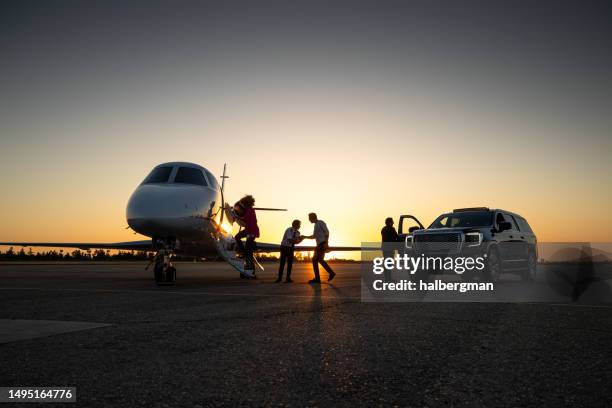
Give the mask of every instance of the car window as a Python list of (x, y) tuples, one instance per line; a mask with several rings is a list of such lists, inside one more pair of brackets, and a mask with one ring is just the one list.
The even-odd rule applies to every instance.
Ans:
[(519, 226), (520, 230), (526, 232), (530, 234), (533, 234), (533, 232), (530, 226), (524, 218), (520, 217), (516, 217), (517, 222)]
[(165, 167), (160, 167), (154, 168), (151, 172), (145, 179), (142, 184), (165, 183), (167, 183), (173, 168), (174, 167), (169, 167), (163, 166)]
[(451, 214), (444, 214), (438, 217), (428, 228), (446, 228), (450, 227), (452, 228), (479, 227), (490, 226), (492, 218), (491, 212), (487, 211), (464, 211), (460, 212), (455, 212)]
[(178, 170), (173, 183), (193, 184), (191, 185), (207, 186), (207, 184), (203, 174), (201, 170), (197, 168), (185, 167), (180, 167)]
[(512, 225), (512, 230), (516, 231), (520, 231), (519, 230), (517, 226), (516, 222), (513, 216), (508, 214), (505, 214), (505, 217), (508, 222)]
[(505, 219), (502, 213), (497, 213), (496, 218), (496, 224), (500, 224), (500, 223), (505, 221)]
[(448, 221), (448, 217), (446, 216), (443, 217), (437, 221), (437, 224), (439, 228), (442, 227), (447, 227), (448, 225), (447, 226)]

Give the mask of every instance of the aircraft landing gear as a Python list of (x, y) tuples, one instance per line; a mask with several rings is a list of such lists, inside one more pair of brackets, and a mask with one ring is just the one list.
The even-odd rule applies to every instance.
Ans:
[(174, 254), (174, 248), (170, 245), (163, 245), (163, 242), (159, 241), (163, 246), (158, 251), (153, 259), (145, 269), (147, 269), (152, 264), (154, 264), (154, 279), (156, 284), (161, 286), (164, 285), (174, 285), (176, 280), (176, 269), (172, 263), (172, 258)]
[(156, 256), (154, 271), (154, 278), (157, 285), (163, 286), (174, 285), (176, 280), (176, 268), (172, 264), (170, 260), (170, 256), (166, 255), (160, 256)]

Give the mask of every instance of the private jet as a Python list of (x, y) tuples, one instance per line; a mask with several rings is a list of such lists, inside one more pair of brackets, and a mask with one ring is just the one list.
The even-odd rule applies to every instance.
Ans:
[[(176, 279), (176, 269), (172, 262), (173, 255), (179, 254), (202, 258), (222, 258), (239, 272), (241, 277), (250, 278), (254, 277), (253, 272), (244, 268), (244, 263), (237, 255), (235, 249), (235, 240), (231, 232), (233, 223), (240, 221), (226, 200), (224, 194), (225, 181), (228, 177), (224, 166), (220, 184), (210, 171), (197, 164), (185, 162), (170, 162), (156, 165), (132, 194), (127, 203), (126, 214), (127, 225), (135, 232), (150, 238), (146, 240), (111, 243), (47, 242), (0, 242), (4, 246), (75, 248), (88, 250), (95, 249), (149, 251), (155, 253), (153, 260), (154, 281), (159, 285), (173, 285)], [(258, 242), (256, 252), (280, 252), (280, 245)], [(361, 247), (330, 247), (331, 251), (360, 251)], [(313, 251), (313, 246), (296, 246), (297, 251)], [(283, 209), (255, 208), (265, 211), (278, 211)], [(264, 268), (256, 262), (259, 268)]]

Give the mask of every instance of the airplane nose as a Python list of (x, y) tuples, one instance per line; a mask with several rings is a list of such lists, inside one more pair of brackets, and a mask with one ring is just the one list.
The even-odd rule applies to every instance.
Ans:
[(162, 236), (175, 235), (187, 228), (188, 229), (192, 226), (194, 217), (198, 218), (206, 213), (209, 203), (215, 198), (198, 187), (163, 184), (145, 184), (138, 187), (129, 199), (126, 209), (126, 216), (128, 224), (132, 230), (148, 236)]
[(128, 202), (126, 210), (126, 216), (128, 224), (134, 231), (150, 236), (159, 234), (173, 219), (187, 215), (186, 204), (182, 200), (169, 192), (167, 186), (155, 185), (141, 185), (133, 193)]
[(168, 204), (164, 199), (162, 187), (153, 185), (149, 186), (139, 186), (130, 198), (127, 205), (126, 214), (128, 220), (132, 219), (155, 218), (163, 216), (163, 214), (169, 212), (164, 210)]

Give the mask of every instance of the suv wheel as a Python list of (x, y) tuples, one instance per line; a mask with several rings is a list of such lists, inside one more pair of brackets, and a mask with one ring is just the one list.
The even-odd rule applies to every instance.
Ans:
[(486, 266), (484, 270), (484, 277), (486, 281), (491, 282), (497, 282), (501, 273), (501, 260), (498, 250), (494, 248), (488, 252)]
[(535, 281), (537, 272), (537, 260), (534, 252), (532, 250), (529, 254), (527, 261), (527, 266), (525, 270), (523, 271), (522, 275), (522, 279), (525, 281), (532, 282), (530, 281)]

